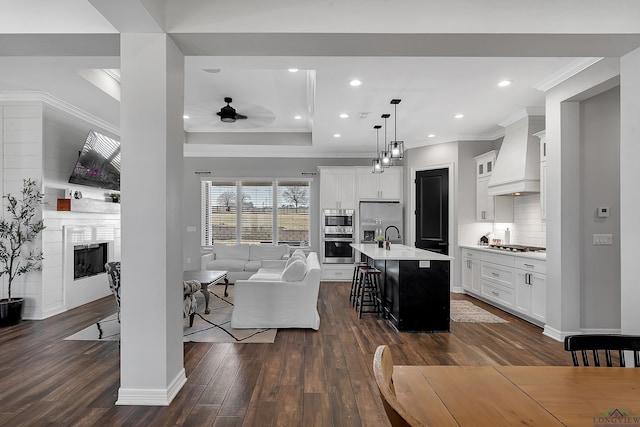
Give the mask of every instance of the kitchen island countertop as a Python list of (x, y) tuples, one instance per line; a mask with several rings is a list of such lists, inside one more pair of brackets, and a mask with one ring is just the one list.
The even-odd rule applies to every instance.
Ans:
[(416, 248), (400, 244), (391, 244), (391, 249), (387, 250), (383, 248), (379, 248), (376, 243), (370, 244), (354, 244), (356, 243), (350, 245), (357, 251), (374, 260), (407, 260), (418, 261), (422, 260), (441, 261), (450, 261), (454, 259), (453, 257), (426, 250)]

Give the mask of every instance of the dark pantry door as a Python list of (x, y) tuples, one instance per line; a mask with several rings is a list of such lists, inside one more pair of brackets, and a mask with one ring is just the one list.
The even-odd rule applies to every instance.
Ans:
[(416, 226), (415, 247), (448, 255), (448, 222), (449, 190), (448, 186), (449, 168), (416, 171)]

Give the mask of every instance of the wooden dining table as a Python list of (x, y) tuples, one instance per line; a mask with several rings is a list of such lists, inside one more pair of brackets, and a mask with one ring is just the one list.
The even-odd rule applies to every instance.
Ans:
[(611, 367), (527, 366), (403, 366), (395, 365), (393, 373), (394, 386), (398, 400), (414, 417), (428, 426), (600, 426), (611, 425), (640, 426), (640, 369)]

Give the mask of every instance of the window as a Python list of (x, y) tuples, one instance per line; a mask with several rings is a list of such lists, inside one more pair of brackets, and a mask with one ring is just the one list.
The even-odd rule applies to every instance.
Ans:
[(278, 240), (293, 246), (309, 246), (309, 230), (310, 226), (309, 213), (310, 188), (309, 182), (291, 181), (279, 181), (277, 189), (278, 197), (278, 209), (277, 213), (278, 235)]
[(241, 243), (269, 243), (273, 242), (273, 230), (275, 229), (273, 218), (273, 182), (244, 181), (240, 183), (242, 197), (240, 229), (241, 229)]
[(240, 180), (202, 181), (201, 186), (201, 241), (202, 245), (210, 245), (214, 242), (231, 243), (286, 243), (293, 246), (309, 246), (310, 210), (310, 182), (306, 180), (271, 180), (251, 179)]

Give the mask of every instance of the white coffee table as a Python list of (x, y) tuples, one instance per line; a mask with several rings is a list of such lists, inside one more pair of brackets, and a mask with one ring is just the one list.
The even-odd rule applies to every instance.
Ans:
[(195, 280), (200, 282), (201, 288), (200, 289), (204, 296), (206, 304), (205, 305), (205, 314), (210, 314), (209, 305), (209, 286), (217, 284), (223, 281), (225, 282), (224, 296), (228, 297), (228, 287), (229, 283), (227, 277), (228, 271), (204, 270), (192, 270), (188, 271), (184, 271), (183, 280)]

